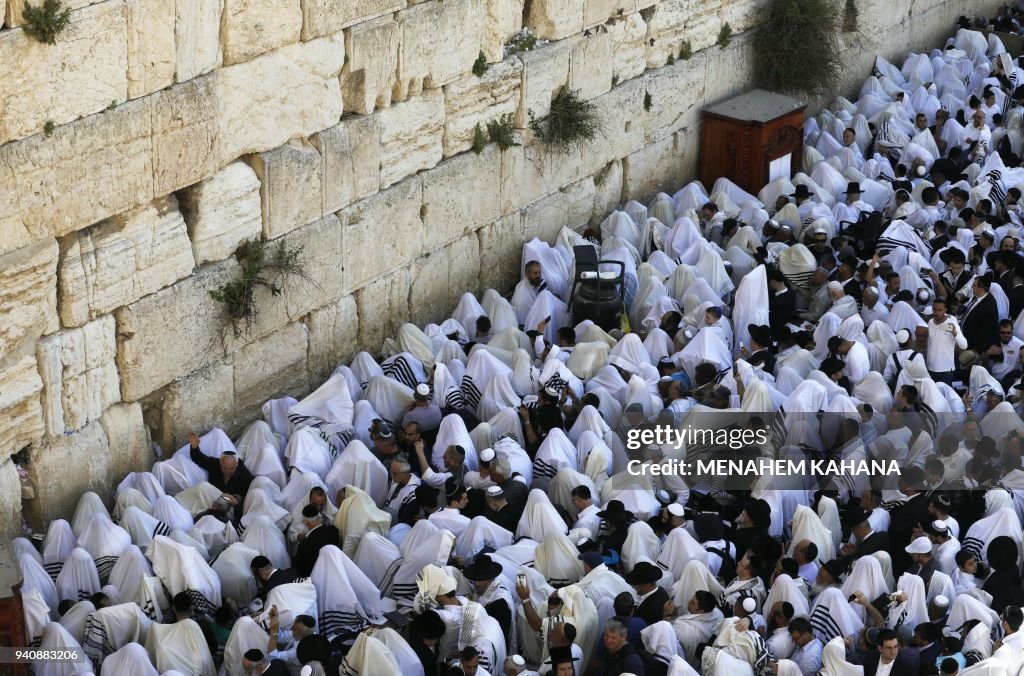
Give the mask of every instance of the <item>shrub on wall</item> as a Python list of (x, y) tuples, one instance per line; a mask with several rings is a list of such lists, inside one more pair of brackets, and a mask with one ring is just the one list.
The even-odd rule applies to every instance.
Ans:
[(534, 119), (531, 112), (530, 128), (539, 140), (545, 145), (558, 151), (565, 152), (571, 149), (584, 147), (601, 133), (601, 126), (593, 103), (580, 97), (579, 92), (570, 89), (566, 86), (562, 86), (552, 100), (549, 115), (542, 119)]
[(756, 62), (757, 76), (760, 86), (776, 91), (809, 96), (830, 96), (837, 86), (841, 72), (841, 57), (838, 36), (840, 12), (833, 0), (773, 0), (767, 20), (755, 34), (755, 52), (760, 55)]
[(66, 8), (61, 0), (45, 0), (39, 5), (33, 5), (28, 2), (24, 4), (23, 15), (24, 23), (22, 27), (25, 33), (30, 37), (45, 44), (54, 45), (58, 36), (70, 25), (70, 10)]

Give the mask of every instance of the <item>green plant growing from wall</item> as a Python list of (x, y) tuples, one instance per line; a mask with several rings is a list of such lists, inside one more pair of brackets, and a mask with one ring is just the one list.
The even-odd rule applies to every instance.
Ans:
[(478, 122), (474, 128), (474, 132), (472, 146), (472, 150), (477, 154), (481, 154), (487, 142), (487, 136)]
[(44, 123), (43, 132), (45, 137), (51, 137), (54, 132), (55, 128), (55, 124), (53, 120), (48, 120)]
[(728, 47), (731, 41), (733, 31), (729, 23), (727, 22), (722, 25), (719, 33), (717, 42), (720, 47), (724, 49)]
[(566, 152), (572, 149), (582, 149), (598, 137), (602, 129), (593, 103), (581, 98), (578, 91), (571, 90), (568, 86), (563, 85), (552, 99), (549, 115), (541, 119), (534, 118), (531, 112), (530, 128), (541, 143), (555, 151)]
[(70, 26), (70, 10), (64, 6), (63, 0), (45, 0), (39, 5), (33, 5), (28, 2), (25, 3), (23, 11), (23, 30), (30, 37), (44, 44), (55, 45), (57, 38)]
[(754, 35), (754, 52), (766, 56), (755, 63), (758, 86), (771, 90), (811, 97), (832, 96), (838, 85), (842, 67), (840, 47), (838, 37), (839, 17), (832, 0), (772, 0), (767, 19)]
[(502, 116), (496, 120), (489, 121), (487, 125), (487, 130), (490, 141), (496, 143), (501, 151), (521, 145), (515, 138), (514, 133), (513, 115), (510, 113)]
[(223, 305), (231, 324), (231, 328), (235, 337), (242, 336), (252, 327), (259, 313), (256, 291), (264, 288), (273, 296), (279, 296), (284, 292), (287, 279), (297, 277), (311, 283), (315, 283), (308, 275), (300, 259), (303, 247), (289, 248), (282, 241), (274, 247), (257, 239), (243, 243), (234, 254), (241, 268), (241, 277), (209, 291), (210, 297)]
[(680, 60), (689, 60), (693, 55), (692, 46), (690, 40), (684, 40), (680, 48), (679, 57)]
[(674, 54), (670, 52), (667, 58), (666, 65), (672, 65), (674, 64), (676, 59)]
[(846, 0), (844, 9), (843, 24), (843, 32), (858, 32), (858, 20), (859, 12), (855, 0)]
[(472, 69), (473, 74), (480, 78), (485, 74), (489, 67), (484, 53), (480, 51), (477, 59), (474, 63)]
[(611, 80), (611, 86), (614, 87), (618, 84), (620, 78), (618, 74), (613, 74)]
[(652, 95), (648, 92), (645, 92), (644, 100), (643, 105), (645, 111), (648, 112), (651, 110), (653, 103)]

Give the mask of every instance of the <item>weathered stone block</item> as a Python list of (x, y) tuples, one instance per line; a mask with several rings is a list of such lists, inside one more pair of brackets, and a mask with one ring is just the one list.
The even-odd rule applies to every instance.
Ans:
[(706, 66), (709, 49), (692, 56), (690, 60), (682, 62), (654, 71), (642, 79), (646, 93), (650, 94), (651, 107), (644, 117), (645, 135), (645, 142), (649, 143), (662, 138), (682, 128), (692, 126), (698, 122), (705, 98)]
[(531, 112), (538, 120), (548, 115), (552, 98), (562, 86), (568, 83), (570, 59), (570, 45), (565, 41), (553, 43), (532, 51), (521, 53), (520, 58), (524, 65), (520, 99), (520, 106), (516, 116), (516, 125), (520, 128), (526, 128), (530, 121)]
[(519, 277), (519, 269), (523, 239), (522, 214), (517, 211), (479, 229), (478, 231), (480, 262), (479, 284), (482, 289), (493, 288), (502, 293), (511, 291)]
[(222, 260), (232, 255), (242, 242), (259, 238), (262, 229), (261, 210), (261, 183), (253, 169), (240, 160), (229, 165), (212, 177), (180, 192), (181, 210), (187, 226), (195, 263), (200, 265), (206, 262)]
[[(27, 0), (7, 0), (6, 5), (6, 20), (3, 22), (6, 27), (16, 27), (24, 24), (23, 11)], [(63, 3), (66, 8), (74, 10), (100, 2), (103, 0), (67, 0)]]
[(470, 71), (479, 54), (482, 41), (486, 12), (484, 0), (446, 0), (442, 2), (421, 2), (402, 11), (399, 15), (401, 38), (399, 53), (397, 97), (401, 100), (417, 95), (423, 90), (443, 86)]
[(381, 145), (381, 188), (385, 188), (414, 173), (435, 166), (443, 156), (442, 144), (444, 131), (445, 109), (443, 92), (439, 89), (428, 92), (409, 101), (394, 105), (378, 113), (382, 130)]
[(348, 62), (344, 67), (342, 82), (345, 110), (366, 115), (377, 109), (389, 107), (397, 78), (400, 30), (399, 25), (390, 15), (355, 25), (348, 32), (347, 38)]
[(532, 0), (526, 22), (527, 26), (540, 37), (550, 40), (558, 40), (582, 31), (584, 27), (584, 17), (586, 0)]
[(222, 161), (227, 162), (245, 153), (260, 152), (274, 148), (297, 136), (307, 136), (336, 124), (342, 113), (342, 97), (338, 78), (344, 59), (344, 42), (341, 32), (328, 37), (287, 46), (249, 61), (221, 69), (216, 80), (216, 98), (218, 105), (219, 150)]
[(144, 98), (117, 107), (112, 111), (88, 117), (68, 125), (57, 127), (50, 139), (41, 134), (0, 146), (0, 233), (0, 254), (49, 236), (60, 236), (151, 200), (153, 193), (152, 149), (150, 99)]
[(571, 182), (580, 174), (580, 153), (574, 150), (564, 153), (549, 149), (538, 142), (521, 148), (512, 148), (501, 154), (502, 170), (501, 214), (510, 213), (546, 194), (550, 193)]
[(595, 30), (571, 40), (569, 84), (571, 89), (578, 91), (581, 97), (589, 100), (610, 90), (614, 67), (611, 36), (607, 31)]
[(192, 184), (215, 173), (220, 166), (217, 139), (215, 73), (204, 77), (197, 78), (156, 93), (152, 97), (153, 194), (164, 195)]
[(522, 78), (522, 63), (515, 58), (491, 66), (481, 78), (471, 74), (459, 79), (444, 88), (446, 113), (444, 140), (444, 156), (448, 156), (467, 150), (472, 147), (475, 128), (478, 123), (486, 134), (487, 122), (498, 119), (507, 114), (514, 116), (519, 107), (519, 90)]
[(176, 62), (175, 30), (176, 16), (176, 0), (126, 0), (127, 13), (128, 63), (127, 75), (128, 81), (128, 98), (135, 98), (169, 87), (174, 81)]
[(175, 41), (176, 47), (176, 59), (175, 80), (180, 83), (212, 71), (220, 66), (223, 60), (222, 48), (220, 42), (220, 31), (222, 22), (223, 2), (194, 2), (182, 1), (176, 3)]
[(359, 321), (355, 295), (351, 294), (344, 296), (337, 302), (310, 313), (305, 320), (308, 330), (309, 347), (307, 360), (310, 380), (313, 386), (326, 380), (339, 364), (348, 362), (357, 352), (358, 331)]
[(449, 311), (455, 308), (464, 293), (468, 292), (478, 295), (480, 290), (480, 251), (479, 240), (474, 232), (451, 243), (447, 249), (448, 258), (451, 263), (446, 288), (448, 293), (447, 304)]
[(5, 456), (15, 453), (42, 438), (44, 431), (44, 424), (39, 394), (44, 387), (38, 371), (35, 355), (25, 355), (0, 371), (0, 450)]
[(593, 177), (595, 189), (594, 208), (590, 220), (591, 225), (598, 224), (612, 211), (622, 204), (622, 162), (617, 160), (610, 163)]
[(58, 327), (56, 311), (56, 288), (55, 279), (58, 248), (55, 239), (46, 239), (0, 257), (0, 360), (17, 351), (25, 352), (24, 346), (28, 345), (30, 352), (32, 342), (41, 335), (55, 331)]
[(488, 62), (492, 63), (501, 61), (504, 57), (504, 47), (521, 28), (525, 0), (487, 0), (482, 49)]
[(422, 174), (425, 238), (424, 247), (427, 252), (436, 250), (499, 217), (501, 178), (501, 153), (495, 145), (489, 145), (481, 154), (467, 153), (446, 160), (435, 168)]
[(590, 219), (593, 209), (595, 190), (593, 180), (589, 177), (548, 195), (523, 209), (523, 240), (528, 241), (537, 237), (553, 245), (562, 226), (579, 231)]
[(356, 291), (355, 296), (359, 320), (358, 339), (359, 350), (366, 350), (375, 355), (380, 353), (385, 338), (395, 336), (400, 326), (409, 320), (409, 299), (411, 280), (408, 267), (379, 278)]
[(646, 37), (647, 27), (640, 13), (634, 13), (608, 24), (608, 33), (612, 43), (611, 48), (613, 62), (612, 66), (613, 74), (617, 76), (620, 82), (642, 75), (646, 68)]
[(303, 15), (299, 0), (225, 0), (222, 23), (223, 57), (225, 65), (243, 62), (266, 52), (298, 41), (303, 21)]
[(80, 327), (59, 332), (43, 338), (39, 343), (37, 353), (39, 368), (44, 383), (43, 400), (47, 432), (50, 436), (59, 436), (71, 431), (77, 430), (98, 419), (106, 408), (120, 399), (120, 387), (115, 363), (116, 353), (115, 322), (110, 314)]
[(160, 412), (161, 426), (156, 440), (165, 454), (173, 453), (179, 446), (187, 442), (189, 432), (209, 429), (215, 425), (228, 431), (240, 423), (234, 417), (233, 367), (229, 364), (217, 362), (207, 367), (196, 371), (171, 383), (163, 392)]
[(636, 11), (637, 0), (586, 0), (584, 10), (584, 28), (591, 28), (603, 24), (611, 17), (621, 16), (632, 14)]
[(739, 94), (748, 90), (754, 84), (754, 59), (749, 56), (752, 52), (752, 32), (747, 32), (733, 37), (728, 47), (724, 49), (716, 47), (707, 51), (707, 60), (705, 94), (705, 104), (710, 104)]
[(424, 250), (426, 236), (421, 218), (422, 188), (421, 178), (412, 177), (385, 191), (356, 203), (339, 213), (345, 229), (345, 279), (343, 288), (347, 290), (358, 289), (370, 281), (400, 267), (404, 267)]
[(149, 431), (144, 422), (142, 408), (138, 402), (129, 404), (119, 403), (108, 408), (101, 416), (100, 422), (107, 437), (111, 456), (111, 471), (115, 477), (120, 477), (131, 472), (148, 471), (152, 466), (154, 460)]
[(310, 140), (319, 152), (321, 160), (320, 177), (323, 198), (322, 211), (324, 215), (335, 212), (362, 198), (376, 193), (380, 186), (381, 146), (381, 122), (378, 116), (344, 119), (332, 128), (313, 136)]
[(678, 146), (676, 134), (656, 142), (623, 159), (623, 181), (624, 193), (630, 198), (645, 203), (659, 192), (667, 192), (682, 184), (684, 177), (680, 168), (679, 155), (682, 149)]
[(70, 518), (73, 514), (79, 498), (85, 492), (92, 491), (98, 493), (104, 500), (109, 496), (112, 483), (116, 484), (116, 480), (111, 472), (108, 440), (99, 422), (93, 422), (75, 433), (50, 439), (44, 443), (31, 449), (28, 473), (35, 487), (35, 498), (26, 504), (28, 518), (33, 525), (41, 525), (57, 518)]
[(300, 322), (294, 322), (242, 348), (232, 356), (234, 384), (234, 412), (237, 417), (246, 418), (257, 417), (263, 402), (286, 394), (299, 398), (309, 392), (309, 375), (306, 367), (308, 340), (306, 324)]
[(259, 184), (259, 195), (262, 205), (262, 228), (264, 239), (272, 239), (320, 218), (322, 214), (323, 198), (321, 188), (321, 157), (316, 148), (307, 141), (302, 139), (292, 141), (279, 148), (253, 156), (252, 162)]
[(303, 23), (302, 28), (302, 39), (307, 40), (325, 35), (356, 24), (361, 24), (378, 17), (403, 9), (406, 5), (406, 0), (302, 0)]
[(126, 401), (136, 401), (185, 373), (190, 373), (207, 365), (222, 353), (224, 339), (231, 334), (223, 308), (209, 296), (209, 291), (235, 279), (240, 268), (233, 258), (204, 268), (194, 275), (115, 311), (118, 328), (118, 367), (122, 381), (122, 398)]
[(597, 138), (589, 143), (586, 151), (581, 154), (581, 169), (579, 175), (595, 174), (609, 162), (622, 157), (643, 147), (644, 143), (644, 111), (645, 89), (638, 78), (616, 86), (609, 92), (592, 100), (594, 105), (599, 130)]
[(409, 303), (410, 321), (420, 327), (428, 323), (439, 323), (448, 317), (454, 306), (449, 307), (448, 301), (450, 293), (448, 287), (449, 270), (452, 265), (448, 248), (445, 247), (416, 259), (411, 266), (411, 284), (409, 294)]
[(113, 102), (120, 103), (126, 100), (128, 91), (128, 35), (125, 5), (108, 2), (72, 12), (66, 34), (53, 45), (46, 45), (29, 38), (22, 29), (0, 32), (0, 61), (6, 69), (0, 82), (0, 144), (39, 133), (48, 121), (61, 125), (103, 110)]
[(22, 515), (21, 487), (16, 465), (8, 458), (4, 458), (0, 463), (0, 585), (12, 586), (22, 579), (20, 567), (15, 560), (10, 545), (14, 538), (21, 535)]
[(65, 326), (77, 326), (165, 287), (190, 274), (195, 265), (184, 219), (178, 209), (177, 202), (173, 196), (102, 222), (96, 226), (70, 235), (61, 240), (60, 262), (57, 270), (60, 295), (60, 315)]

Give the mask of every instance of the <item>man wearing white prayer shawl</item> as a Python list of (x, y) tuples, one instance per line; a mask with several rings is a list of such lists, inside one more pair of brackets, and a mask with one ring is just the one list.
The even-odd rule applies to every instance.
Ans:
[(339, 675), (344, 676), (362, 676), (367, 673), (375, 676), (411, 676), (399, 666), (393, 654), (383, 642), (367, 633), (361, 633), (357, 637), (350, 650), (344, 659), (339, 669)]
[(202, 599), (196, 609), (199, 614), (212, 615), (214, 609), (220, 607), (222, 599), (220, 580), (195, 549), (178, 543), (162, 536), (157, 536), (145, 554), (152, 563), (154, 574), (161, 580), (169, 593), (173, 596), (183, 592), (195, 592), (196, 600)]
[(104, 661), (98, 676), (119, 676), (123, 674), (130, 674), (134, 676), (159, 676), (159, 672), (154, 668), (144, 647), (138, 643), (133, 642), (126, 645), (110, 655)]
[(335, 527), (337, 528), (342, 550), (349, 556), (354, 556), (360, 539), (369, 532), (387, 535), (391, 525), (391, 518), (388, 513), (378, 508), (372, 499), (367, 493), (352, 485), (347, 485), (344, 490), (344, 497), (341, 501), (335, 519)]
[(151, 623), (136, 603), (130, 602), (103, 608), (96, 611), (87, 619), (82, 645), (86, 653), (92, 660), (95, 667), (100, 667), (106, 657), (130, 643), (145, 643)]
[(80, 547), (76, 547), (69, 556), (55, 582), (57, 591), (60, 599), (82, 600), (88, 598), (101, 590), (101, 584), (94, 561), (88, 552)]
[[(59, 623), (51, 622), (44, 628), (39, 647), (40, 651), (76, 651), (77, 658), (72, 661), (34, 661), (32, 665), (33, 673), (37, 676), (72, 676), (78, 674), (88, 674), (93, 673), (93, 668), (88, 657), (77, 640), (72, 636)], [(202, 676), (213, 676), (212, 668), (210, 673)]]
[(752, 628), (750, 619), (725, 618), (719, 630), (718, 635), (712, 645), (705, 649), (701, 657), (703, 673), (715, 676), (730, 676), (734, 674), (760, 674), (768, 664), (769, 655), (765, 647), (763, 638)]
[(212, 656), (200, 626), (193, 619), (186, 619), (170, 624), (151, 624), (146, 640), (145, 646), (152, 662), (161, 673), (173, 669), (197, 676), (215, 676), (216, 672)]
[(716, 632), (723, 619), (722, 613), (713, 594), (706, 591), (697, 591), (687, 603), (685, 612), (672, 620), (672, 625), (683, 651), (683, 655), (695, 656), (699, 645), (708, 641)]

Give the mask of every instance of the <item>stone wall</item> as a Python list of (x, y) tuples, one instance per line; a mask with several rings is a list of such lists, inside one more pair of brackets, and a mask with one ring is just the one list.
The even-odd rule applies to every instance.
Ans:
[[(51, 518), (70, 515), (82, 490), (108, 495), (123, 474), (151, 466), (153, 442), (167, 452), (215, 423), (234, 433), (272, 396), (305, 394), (360, 349), (376, 352), (401, 323), (436, 321), (448, 316), (463, 291), (509, 290), (517, 278), (522, 240), (538, 237), (551, 241), (562, 226), (585, 227), (627, 199), (647, 200), (659, 190), (673, 190), (696, 173), (701, 107), (751, 87), (751, 35), (769, 0), (67, 0), (73, 23), (54, 47), (35, 43), (21, 30), (23, 0), (6, 0), (0, 43), (0, 336), (1, 541), (7, 543), (25, 518), (37, 528)], [(847, 35), (848, 88), (860, 82), (877, 52), (897, 61), (909, 50), (939, 45), (958, 14), (999, 4), (992, 0), (860, 0), (860, 33)], [(283, 296), (258, 296), (259, 316), (244, 337), (234, 337), (209, 291), (240, 274), (232, 254), (241, 242), (257, 237), (298, 247), (315, 284), (294, 283)], [(604, 137), (583, 151), (554, 156), (530, 137), (528, 121), (546, 114), (553, 93), (565, 84), (595, 103)], [(479, 154), (470, 151), (474, 127), (511, 113), (523, 145), (502, 152), (492, 144)], [(27, 447), (36, 497), (21, 504), (16, 470), (7, 456)], [(525, 25), (548, 43), (532, 51), (506, 55), (504, 45)], [(7, 551), (0, 554), (0, 586), (14, 578)], [(725, 21), (736, 34), (726, 49), (715, 43)], [(694, 56), (669, 64), (685, 39)], [(490, 65), (480, 78), (471, 69), (481, 53)]]

